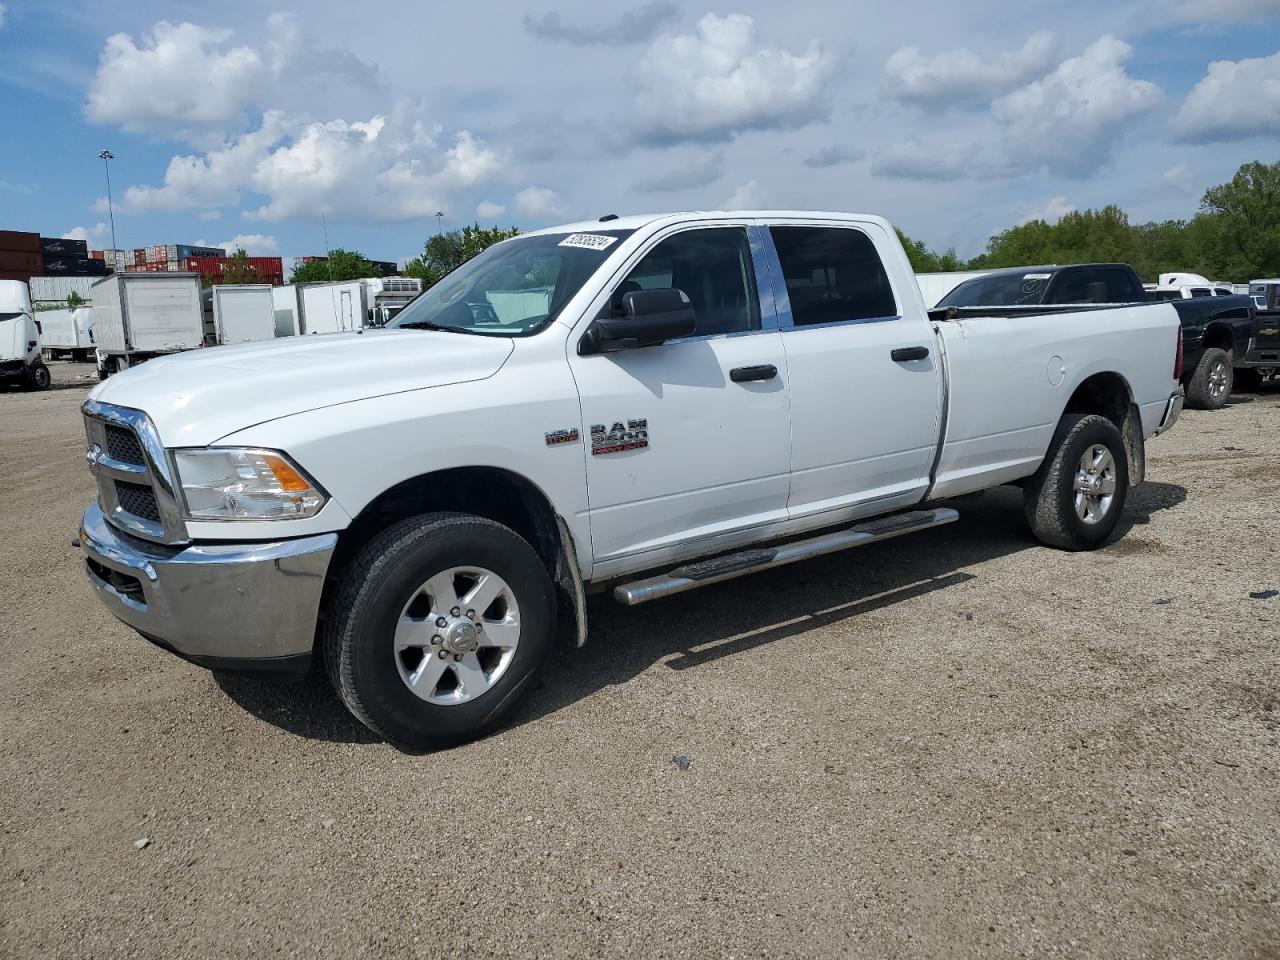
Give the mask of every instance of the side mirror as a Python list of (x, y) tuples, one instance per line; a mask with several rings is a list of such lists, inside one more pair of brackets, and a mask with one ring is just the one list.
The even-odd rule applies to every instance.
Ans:
[(695, 313), (686, 295), (677, 288), (628, 291), (621, 299), (622, 317), (602, 317), (593, 322), (579, 343), (579, 355), (614, 352), (641, 347), (658, 345), (668, 340), (691, 336), (695, 331)]

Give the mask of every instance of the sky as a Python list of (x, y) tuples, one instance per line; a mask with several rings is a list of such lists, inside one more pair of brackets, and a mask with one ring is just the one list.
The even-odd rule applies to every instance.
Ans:
[(1228, 180), (1242, 162), (1280, 160), (1280, 0), (1139, 0), (1124, 2), (819, 3), (532, 0), (528, 3), (251, 2), (50, 4), (45, 0), (3, 0), (0, 4), (0, 112), (9, 147), (0, 154), (0, 227), (84, 238), (95, 248), (112, 245), (102, 150), (108, 148), (117, 247), (200, 242), (242, 246), (252, 255), (302, 256), (341, 246), (385, 261), (417, 255), (429, 234), (475, 222), (527, 229), (604, 215), (699, 209), (818, 209), (881, 214), (932, 247), (976, 255), (991, 234), (1018, 222), (1116, 202), (1137, 222), (1193, 216), (1205, 187)]

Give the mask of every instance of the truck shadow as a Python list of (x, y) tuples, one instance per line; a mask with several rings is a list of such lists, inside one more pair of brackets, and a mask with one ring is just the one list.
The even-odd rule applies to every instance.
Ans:
[[(604, 594), (589, 599), (590, 640), (583, 650), (556, 649), (539, 687), (506, 726), (535, 722), (611, 686), (622, 685), (659, 662), (674, 671), (694, 669), (723, 658), (790, 641), (813, 629), (981, 579), (981, 574), (965, 570), (987, 561), (1030, 549), (1043, 549), (1029, 534), (1022, 512), (1021, 491), (1008, 487), (946, 503), (960, 511), (960, 521), (923, 536), (908, 536), (711, 586), (637, 608), (623, 607)], [(227, 696), (258, 718), (306, 739), (373, 744), (379, 739), (351, 717), (332, 690), (319, 663), (304, 680), (286, 683), (245, 675), (215, 674), (216, 681)], [(1112, 543), (1161, 510), (1175, 507), (1186, 499), (1186, 489), (1172, 484), (1147, 482), (1132, 493)]]
[[(960, 511), (958, 522), (918, 536), (912, 535), (734, 580), (635, 608), (620, 606), (607, 596), (592, 597), (589, 604), (590, 639), (583, 650), (557, 650), (540, 689), (520, 709), (509, 725), (533, 722), (609, 686), (624, 684), (659, 661), (674, 671), (692, 670), (717, 660), (793, 640), (811, 630), (982, 579), (981, 573), (965, 570), (987, 561), (1031, 549), (1046, 549), (1033, 539), (1023, 518), (1021, 489), (1006, 487), (944, 503)], [(1176, 507), (1186, 499), (1186, 489), (1173, 484), (1146, 482), (1132, 493), (1107, 550), (1158, 511)]]

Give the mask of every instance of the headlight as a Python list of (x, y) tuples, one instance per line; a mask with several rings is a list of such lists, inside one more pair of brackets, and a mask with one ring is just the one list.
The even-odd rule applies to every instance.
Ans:
[(179, 449), (173, 453), (184, 504), (184, 517), (190, 520), (288, 519), (314, 516), (324, 505), (328, 498), (307, 475), (284, 455), (274, 451), (246, 448)]

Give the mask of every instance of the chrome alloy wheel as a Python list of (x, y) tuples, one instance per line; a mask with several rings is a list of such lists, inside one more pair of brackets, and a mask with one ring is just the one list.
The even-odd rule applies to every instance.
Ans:
[(1218, 359), (1211, 367), (1208, 374), (1208, 388), (1210, 396), (1215, 400), (1223, 396), (1227, 389), (1228, 369), (1226, 362)]
[(464, 703), (484, 694), (500, 680), (512, 662), (520, 637), (520, 612), (513, 591), (499, 575), (479, 567), (457, 567), (437, 573), (415, 591), (401, 612), (394, 636), (394, 655), (401, 678), (415, 695), (433, 704), (447, 706)]
[(1101, 444), (1094, 444), (1082, 454), (1076, 473), (1073, 485), (1075, 510), (1079, 518), (1086, 524), (1098, 524), (1108, 513), (1115, 494), (1117, 482), (1115, 462), (1109, 449)]

